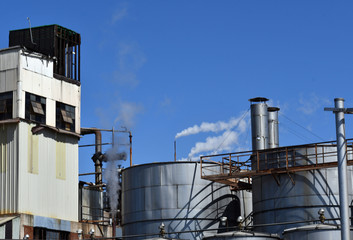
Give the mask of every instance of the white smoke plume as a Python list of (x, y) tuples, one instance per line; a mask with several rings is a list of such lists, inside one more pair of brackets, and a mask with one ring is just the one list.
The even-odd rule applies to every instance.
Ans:
[[(216, 154), (225, 151), (232, 151), (237, 145), (237, 149), (244, 149), (240, 145), (240, 137), (246, 133), (250, 123), (249, 118), (250, 117), (246, 117), (247, 111), (237, 118), (233, 117), (228, 122), (220, 121), (215, 123), (211, 123), (205, 122), (198, 126), (198, 125), (188, 128), (180, 132), (176, 135), (176, 139), (177, 138), (190, 135), (195, 134), (202, 132), (216, 132), (225, 131), (220, 135), (216, 136), (208, 137), (202, 142), (197, 142), (194, 147), (193, 146), (188, 156), (189, 161), (190, 160), (198, 159), (197, 154), (204, 153), (212, 154)], [(246, 143), (243, 140), (242, 143)], [(182, 160), (186, 160), (184, 157)]]
[(120, 189), (119, 179), (118, 175), (117, 166), (117, 161), (113, 159), (110, 159), (110, 154), (108, 154), (108, 159), (107, 164), (103, 173), (103, 175), (107, 183), (107, 189), (111, 211), (114, 213), (116, 212), (118, 205), (119, 194), (118, 193)]
[(225, 131), (222, 135), (214, 137), (207, 137), (205, 142), (197, 142), (193, 148), (191, 150), (189, 154), (189, 158), (191, 158), (197, 154), (203, 152), (213, 152), (214, 155), (218, 152), (225, 150), (231, 150), (232, 146), (238, 143), (238, 141), (239, 133), (238, 133), (234, 131)]
[(126, 142), (126, 140), (123, 141), (121, 137), (117, 136), (114, 141), (116, 144), (110, 149), (105, 153), (107, 160), (105, 168), (103, 174), (104, 179), (106, 180), (108, 197), (109, 197), (110, 208), (113, 215), (117, 214), (117, 210), (119, 198), (120, 182), (119, 180), (118, 165), (122, 165), (124, 159), (121, 158), (126, 157), (126, 150), (124, 146)]
[(135, 121), (136, 115), (137, 115), (142, 112), (143, 108), (141, 105), (133, 102), (120, 102), (119, 104), (118, 117), (116, 117), (114, 121), (114, 125), (117, 123), (122, 126), (126, 127), (126, 128), (130, 129), (135, 125)]
[(237, 117), (239, 118), (232, 117), (228, 122), (220, 121), (219, 121), (215, 123), (204, 122), (199, 125), (195, 125), (191, 127), (187, 128), (176, 134), (175, 138), (177, 139), (178, 138), (191, 135), (197, 134), (201, 132), (215, 132), (215, 133), (226, 130), (229, 130), (238, 125), (242, 117)]

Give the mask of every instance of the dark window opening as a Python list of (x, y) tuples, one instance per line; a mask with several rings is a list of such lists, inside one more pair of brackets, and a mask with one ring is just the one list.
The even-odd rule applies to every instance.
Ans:
[(69, 232), (53, 230), (44, 228), (36, 227), (34, 227), (34, 234), (33, 239), (41, 239), (60, 240), (68, 240), (69, 238)]
[(14, 117), (12, 116), (13, 110), (13, 92), (7, 92), (3, 93), (0, 93), (0, 120), (12, 119)]
[(5, 239), (12, 239), (13, 226), (12, 221), (10, 221), (6, 223), (5, 226)]
[(25, 118), (32, 121), (45, 124), (46, 122), (46, 99), (43, 97), (26, 92), (25, 112)]
[(75, 107), (59, 102), (56, 102), (56, 126), (61, 129), (70, 131), (75, 132)]

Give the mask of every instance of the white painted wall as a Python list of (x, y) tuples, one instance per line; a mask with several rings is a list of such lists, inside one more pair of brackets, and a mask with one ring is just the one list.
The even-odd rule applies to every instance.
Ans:
[(72, 221), (78, 221), (78, 138), (76, 137), (62, 134), (46, 129), (35, 135), (32, 135), (31, 130), (35, 125), (22, 122), (18, 124), (20, 137), (19, 142), (19, 202), (18, 206), (19, 212), (34, 215)]
[(28, 53), (19, 48), (0, 50), (0, 92), (15, 91), (14, 98), (14, 117), (25, 118), (25, 91), (47, 98), (47, 115), (46, 124), (55, 127), (56, 119), (56, 111), (55, 102), (58, 101), (75, 107), (76, 114), (75, 129), (75, 133), (80, 133), (81, 87), (75, 84), (69, 83), (62, 80), (55, 79), (53, 76), (53, 61), (35, 53)]

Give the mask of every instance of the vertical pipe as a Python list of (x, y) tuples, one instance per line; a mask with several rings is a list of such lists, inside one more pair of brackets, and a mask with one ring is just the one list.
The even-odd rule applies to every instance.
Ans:
[(116, 214), (114, 211), (113, 216), (112, 231), (113, 239), (115, 239), (116, 235), (116, 224), (117, 226), (116, 221)]
[[(81, 133), (82, 135), (91, 134), (95, 134), (95, 153), (101, 153), (102, 151), (102, 137), (101, 132), (99, 129), (93, 128), (81, 128)], [(96, 185), (101, 185), (102, 183), (102, 162), (100, 159), (96, 159), (95, 162), (95, 179)]]
[(337, 110), (335, 113), (336, 123), (337, 148), (338, 167), (339, 187), (340, 208), (341, 226), (341, 240), (349, 240), (350, 238), (349, 214), (348, 207), (348, 200), (347, 173), (346, 150), (345, 127), (344, 110), (339, 110), (344, 108), (344, 98), (337, 98), (333, 101), (335, 101), (335, 107)]
[[(95, 170), (96, 174), (95, 177), (95, 181), (97, 185), (101, 185), (102, 183), (102, 161), (97, 159), (95, 163)], [(102, 138), (101, 131), (97, 130), (94, 131), (95, 137), (95, 151), (96, 153), (100, 152), (101, 154), (102, 150)]]
[(174, 160), (176, 163), (176, 139), (174, 142)]
[(132, 166), (132, 136), (131, 132), (129, 132), (130, 146), (130, 166)]
[(115, 133), (114, 135), (115, 131), (114, 133), (114, 127), (112, 127), (112, 146), (114, 150), (115, 148)]
[(266, 101), (269, 99), (257, 97), (259, 98), (254, 98), (249, 100), (251, 103), (251, 121), (252, 143), (252, 150), (254, 151), (259, 150), (268, 149), (268, 113)]
[(276, 107), (268, 107), (268, 117), (269, 143), (269, 148), (278, 148), (279, 146), (279, 140), (278, 121), (278, 112), (280, 109)]
[(23, 107), (22, 93), (22, 89), (21, 70), (21, 52), (18, 52), (18, 58), (17, 77), (17, 82), (16, 99), (17, 97), (16, 101), (17, 115), (13, 114), (12, 118), (25, 118), (25, 113)]

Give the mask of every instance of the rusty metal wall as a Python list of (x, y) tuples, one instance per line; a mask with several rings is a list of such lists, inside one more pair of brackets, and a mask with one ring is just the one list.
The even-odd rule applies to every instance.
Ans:
[[(242, 200), (237, 196), (231, 194), (229, 187), (218, 183), (213, 183), (209, 181), (201, 179), (199, 163), (193, 162), (166, 162), (162, 163), (154, 163), (135, 166), (125, 169), (122, 174), (122, 227), (124, 236), (139, 234), (151, 234), (159, 232), (159, 226), (163, 221), (166, 232), (175, 232), (213, 228), (218, 228), (220, 223), (219, 218), (225, 215), (236, 218), (241, 214), (241, 205)], [(204, 234), (200, 232), (176, 234), (168, 236), (172, 238), (189, 239), (201, 239)]]

